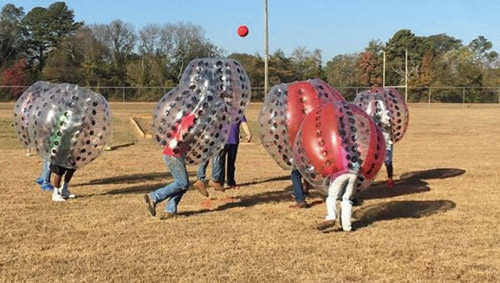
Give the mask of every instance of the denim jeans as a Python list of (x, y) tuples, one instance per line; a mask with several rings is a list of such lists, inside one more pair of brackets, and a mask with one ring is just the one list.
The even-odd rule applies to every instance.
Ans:
[(291, 177), (293, 189), (293, 193), (295, 200), (297, 203), (305, 201), (305, 197), (303, 191), (302, 181), (302, 177), (300, 173), (297, 169), (293, 169), (291, 173)]
[(386, 145), (386, 155), (384, 161), (385, 166), (392, 165), (393, 153), (393, 146), (391, 143), (390, 145)]
[(175, 181), (166, 186), (158, 189), (152, 192), (151, 196), (154, 202), (157, 203), (161, 202), (166, 199), (169, 199), (165, 207), (165, 212), (174, 214), (177, 213), (177, 206), (181, 199), (183, 195), (187, 190), (189, 186), (189, 182), (188, 175), (185, 164), (185, 157), (175, 157), (163, 154), (163, 159)]
[(41, 174), (37, 179), (37, 183), (39, 183), (41, 185), (46, 184), (50, 184), (51, 171), (50, 168), (50, 162), (46, 160), (44, 160), (42, 164), (42, 169)]
[[(221, 176), (222, 169), (220, 165), (220, 155), (218, 154), (211, 159), (212, 164), (211, 177), (211, 181), (219, 182), (219, 180)], [(206, 160), (199, 165), (197, 172), (197, 179), (203, 181), (203, 183), (206, 179), (206, 169), (208, 165), (209, 161), (210, 160)]]
[[(224, 184), (225, 179), (227, 186), (236, 186), (235, 175), (235, 163), (237, 155), (238, 144), (226, 144), (221, 154), (220, 161), (221, 172), (219, 180), (219, 183)], [(227, 166), (227, 174), (225, 174), (225, 169)], [(226, 161), (226, 155), (227, 157), (227, 164)], [(228, 177), (226, 181), (226, 176)]]

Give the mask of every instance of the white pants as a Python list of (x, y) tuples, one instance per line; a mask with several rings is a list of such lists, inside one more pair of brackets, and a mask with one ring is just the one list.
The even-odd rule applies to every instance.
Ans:
[(347, 173), (341, 175), (336, 178), (332, 184), (330, 184), (328, 191), (328, 196), (326, 200), (327, 213), (326, 220), (335, 220), (337, 215), (336, 206), (336, 200), (341, 200), (341, 224), (344, 231), (352, 231), (351, 222), (352, 206), (352, 202), (351, 198), (353, 197), (355, 190), (355, 185), (357, 178), (357, 174), (351, 173)]

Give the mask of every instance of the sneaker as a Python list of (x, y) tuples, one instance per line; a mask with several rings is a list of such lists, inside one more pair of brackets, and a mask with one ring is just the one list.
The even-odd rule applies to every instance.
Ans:
[(208, 183), (209, 185), (209, 186), (213, 187), (215, 190), (223, 192), (225, 190), (223, 186), (220, 183), (212, 181), (211, 179)]
[(35, 182), (40, 185), (42, 185), (44, 183), (44, 179), (40, 177), (38, 177)]
[(351, 200), (352, 202), (352, 206), (361, 206), (363, 204), (363, 200), (356, 198), (355, 198)]
[(147, 205), (149, 213), (152, 215), (150, 216), (156, 216), (156, 204), (152, 198), (149, 194), (145, 194), (147, 195), (144, 195), (144, 199)]
[(316, 228), (321, 231), (335, 226), (335, 220), (325, 220), (317, 225)]
[(64, 199), (60, 192), (61, 189), (54, 188), (54, 191), (52, 195), (52, 201), (58, 202), (62, 202), (66, 201), (65, 197)]
[(193, 185), (199, 192), (202, 195), (206, 197), (210, 196), (209, 195), (207, 189), (206, 191), (206, 186), (204, 181), (200, 180), (197, 180)]
[(75, 198), (75, 195), (71, 193), (67, 187), (63, 187), (62, 192), (61, 190), (61, 194), (65, 199), (74, 198)]
[(289, 208), (297, 209), (301, 209), (306, 208), (308, 207), (307, 203), (304, 201), (302, 202), (297, 202), (296, 204), (292, 205), (289, 206)]
[(394, 182), (393, 179), (388, 179), (386, 183), (387, 187), (392, 188), (394, 186)]
[(44, 191), (52, 191), (54, 189), (53, 185), (52, 185), (49, 183), (44, 183), (41, 185), (41, 189)]

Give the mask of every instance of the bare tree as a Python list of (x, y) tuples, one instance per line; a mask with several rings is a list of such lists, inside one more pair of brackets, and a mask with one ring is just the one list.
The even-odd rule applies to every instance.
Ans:
[(134, 27), (130, 24), (124, 23), (120, 20), (114, 20), (108, 25), (93, 25), (91, 28), (93, 33), (97, 40), (109, 49), (110, 58), (109, 58), (116, 83), (124, 84), (127, 80), (127, 76), (126, 67), (128, 58), (132, 55), (135, 47), (137, 38)]

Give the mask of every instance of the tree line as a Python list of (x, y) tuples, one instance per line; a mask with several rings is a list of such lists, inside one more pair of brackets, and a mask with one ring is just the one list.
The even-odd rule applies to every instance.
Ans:
[[(63, 2), (55, 2), (47, 7), (36, 7), (26, 13), (23, 8), (9, 3), (2, 7), (0, 18), (0, 83), (5, 86), (22, 86), (29, 85), (38, 80), (75, 83), (84, 86), (93, 86), (110, 99), (121, 99), (121, 93), (103, 87), (127, 87), (127, 99), (156, 101), (162, 93), (162, 88), (169, 89), (177, 84), (187, 63), (193, 59), (201, 57), (227, 57), (239, 60), (246, 70), (255, 89), (254, 98), (262, 99), (264, 83), (264, 58), (258, 54), (233, 53), (227, 55), (224, 49), (212, 43), (206, 36), (202, 27), (185, 22), (158, 24), (150, 24), (137, 30), (131, 24), (118, 20), (105, 24), (88, 25), (74, 20), (74, 12)], [(407, 29), (397, 31), (386, 43), (376, 40), (370, 41), (363, 52), (335, 56), (323, 64), (322, 49), (312, 50), (299, 46), (288, 56), (280, 49), (269, 55), (269, 85), (313, 78), (320, 78), (337, 88), (344, 88), (346, 96), (353, 96), (358, 88), (382, 86), (384, 53), (386, 60), (385, 85), (403, 85), (405, 76), (405, 52), (408, 59), (408, 81), (411, 102), (425, 100), (430, 87), (437, 89), (432, 92), (433, 101), (457, 101), (463, 99), (463, 95), (457, 95), (457, 90), (445, 87), (463, 87), (467, 92), (467, 102), (496, 102), (498, 98), (497, 88), (500, 84), (500, 73), (498, 53), (493, 50), (493, 44), (482, 35), (467, 44), (445, 33), (428, 36), (418, 36)], [(4, 99), (16, 99), (25, 88), (5, 88), (0, 90)], [(135, 87), (158, 87), (156, 94), (150, 89), (142, 90)]]

